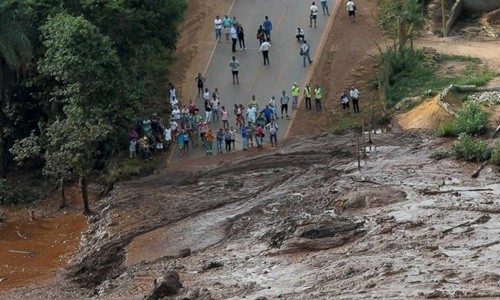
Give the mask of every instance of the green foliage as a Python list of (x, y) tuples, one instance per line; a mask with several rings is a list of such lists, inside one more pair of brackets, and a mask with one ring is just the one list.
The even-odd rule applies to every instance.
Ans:
[(440, 160), (446, 158), (450, 156), (450, 153), (446, 151), (436, 151), (430, 155), (430, 158), (436, 160)]
[(496, 165), (500, 166), (500, 142), (498, 141), (496, 141), (493, 146), (491, 153), (491, 157), (490, 159), (491, 163)]
[(474, 139), (465, 133), (461, 133), (456, 141), (452, 144), (452, 153), (454, 158), (469, 161), (479, 162), (483, 161), (488, 160), (491, 154), (485, 142), (481, 140)]
[(486, 133), (488, 120), (486, 114), (482, 111), (480, 105), (474, 101), (465, 102), (463, 106), (457, 113), (456, 123), (458, 131), (462, 133), (473, 134), (482, 134)]
[(157, 167), (160, 162), (159, 156), (154, 156), (152, 160), (145, 162), (141, 158), (130, 159), (127, 152), (122, 152), (114, 157), (107, 162), (106, 171), (104, 174), (104, 181), (108, 183), (113, 183), (119, 181), (127, 180), (131, 179), (136, 176), (143, 174), (150, 174)]
[(377, 5), (377, 16), (381, 25), (389, 36), (395, 39), (397, 39), (400, 47), (404, 48), (408, 39), (413, 37), (417, 31), (421, 29), (425, 23), (425, 17), (423, 13), (423, 9), (421, 3), (417, 0), (378, 0)]
[(458, 129), (455, 123), (453, 122), (450, 122), (443, 124), (441, 128), (439, 128), (438, 132), (438, 136), (443, 137), (453, 137), (458, 135)]

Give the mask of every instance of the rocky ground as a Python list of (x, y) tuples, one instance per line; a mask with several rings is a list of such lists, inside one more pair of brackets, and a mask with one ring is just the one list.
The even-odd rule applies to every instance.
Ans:
[(187, 171), (169, 171), (119, 185), (108, 198), (101, 201), (83, 239), (80, 253), (65, 276), (70, 282), (32, 290), (21, 289), (10, 293), (11, 299), (40, 299), (50, 295), (55, 299), (79, 298), (112, 299), (142, 299), (152, 291), (154, 279), (171, 270), (178, 273), (182, 287), (171, 299), (350, 299), (381, 298), (385, 299), (459, 297), (500, 297), (498, 255), (500, 248), (500, 187), (498, 171), (488, 165), (476, 179), (470, 178), (476, 166), (445, 159), (437, 162), (429, 158), (429, 154), (448, 146), (446, 141), (420, 134), (404, 133), (385, 133), (372, 136), (372, 146), (358, 169), (355, 142), (351, 135), (299, 138), (277, 151), (240, 158), (221, 164), (210, 165)]

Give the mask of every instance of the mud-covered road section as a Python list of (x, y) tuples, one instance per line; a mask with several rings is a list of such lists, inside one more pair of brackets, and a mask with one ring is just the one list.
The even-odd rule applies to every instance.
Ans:
[(477, 165), (446, 160), (434, 161), (428, 157), (432, 152), (447, 148), (446, 141), (411, 133), (373, 135), (373, 145), (358, 169), (355, 153), (355, 140), (351, 135), (299, 138), (275, 152), (267, 152), (212, 165), (206, 163), (196, 169), (169, 171), (119, 185), (108, 198), (102, 200), (82, 241), (80, 250), (67, 272), (68, 282), (59, 282), (58, 286), (13, 290), (6, 297), (40, 299), (49, 296), (53, 299), (81, 298), (104, 299), (142, 299), (152, 291), (154, 280), (172, 269), (178, 273), (183, 287), (171, 299), (351, 299), (380, 298), (389, 299), (453, 297), (500, 297), (498, 254), (500, 250), (500, 184), (497, 170), (487, 165), (477, 179), (470, 178)]

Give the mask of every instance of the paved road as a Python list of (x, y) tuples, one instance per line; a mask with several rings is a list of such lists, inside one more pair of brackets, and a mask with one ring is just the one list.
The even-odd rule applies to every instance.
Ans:
[[(236, 0), (229, 14), (231, 18), (235, 15), (244, 28), (247, 51), (240, 51), (238, 45), (236, 54), (231, 52), (231, 41), (226, 41), (223, 34), (222, 43), (218, 43), (211, 59), (205, 75), (206, 80), (205, 85), (211, 93), (216, 86), (219, 90), (222, 103), (228, 110), (230, 114), (230, 125), (234, 126), (235, 121), (233, 113), (234, 104), (242, 104), (247, 108), (250, 101), (251, 95), (255, 94), (259, 104), (259, 109), (264, 108), (272, 95), (276, 96), (278, 104), (282, 89), (286, 90), (291, 99), (291, 87), (293, 82), (297, 82), (301, 88), (301, 95), (311, 65), (303, 67), (302, 58), (299, 54), (300, 43), (296, 42), (295, 35), (297, 27), (304, 28), (305, 37), (311, 47), (311, 59), (315, 60), (318, 55), (316, 45), (318, 45), (328, 22), (328, 18), (332, 18), (335, 1), (330, 0), (329, 4), (331, 16), (324, 16), (319, 5), (317, 28), (309, 28), (309, 9), (312, 1), (292, 0)], [(257, 27), (262, 24), (266, 14), (273, 23), (271, 48), (269, 52), (270, 66), (263, 65), (262, 53), (257, 53), (260, 44), (256, 38)], [(232, 85), (232, 76), (229, 63), (233, 54), (240, 62), (239, 85)], [(205, 156), (205, 152), (200, 146), (191, 150), (188, 156), (179, 157), (176, 150), (172, 158), (175, 162), (189, 158)], [(278, 143), (285, 134), (289, 121), (281, 119), (277, 122), (280, 128), (278, 132)], [(204, 116), (203, 102), (198, 98), (196, 103), (200, 109), (200, 113)], [(221, 122), (209, 124), (215, 132), (221, 126)], [(237, 151), (241, 150), (241, 138), (237, 135), (236, 146)], [(266, 135), (265, 144), (269, 144), (268, 135)], [(290, 98), (289, 115), (292, 115)], [(222, 19), (225, 13), (220, 13)], [(200, 66), (201, 71), (206, 66)]]

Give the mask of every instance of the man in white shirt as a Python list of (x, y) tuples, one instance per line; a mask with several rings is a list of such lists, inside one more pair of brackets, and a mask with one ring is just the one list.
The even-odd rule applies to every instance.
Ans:
[(319, 10), (317, 6), (316, 7), (315, 2), (312, 2), (312, 5), (310, 7), (310, 27), (312, 27), (312, 23), (314, 20), (314, 28), (316, 28), (316, 24), (317, 16)]
[(269, 106), (273, 111), (274, 119), (278, 119), (276, 104), (276, 99), (274, 95), (273, 95), (270, 100), (269, 102)]
[(303, 59), (303, 66), (306, 67), (306, 58), (308, 61), (310, 65), (313, 62), (310, 57), (310, 47), (305, 39), (304, 41), (303, 39), (303, 43), (300, 48), (300, 54), (302, 55)]
[(221, 42), (222, 27), (222, 23), (223, 23), (221, 19), (220, 19), (218, 15), (217, 15), (214, 21), (215, 29), (215, 36), (217, 41)]
[(296, 36), (297, 42), (303, 41), (305, 37), (304, 36), (304, 32), (302, 28), (298, 27), (297, 30)]
[(350, 19), (352, 16), (353, 21), (351, 22), (355, 22), (355, 16), (356, 6), (352, 0), (349, 0), (346, 5), (347, 7), (348, 15)]
[(270, 42), (269, 44), (269, 39), (266, 39), (260, 46), (259, 50), (258, 51), (259, 53), (262, 52), (264, 61), (264, 65), (266, 65), (266, 61), (267, 61), (267, 65), (269, 65), (269, 50), (271, 46)]
[(233, 53), (236, 52), (236, 45), (238, 37), (237, 32), (237, 30), (235, 26), (231, 26), (230, 30), (230, 34), (232, 42), (232, 51)]
[(354, 113), (359, 113), (359, 97), (360, 93), (358, 89), (353, 87), (351, 87), (350, 94), (353, 106)]
[(175, 106), (171, 113), (173, 120), (174, 120), (179, 123), (181, 116), (181, 112), (177, 106)]
[(327, 14), (328, 16), (330, 15), (328, 5), (328, 0), (321, 0), (321, 4), (324, 15)]
[(247, 109), (246, 113), (247, 119), (248, 122), (255, 123), (256, 119), (256, 115), (257, 111), (255, 107), (251, 106), (250, 105)]

